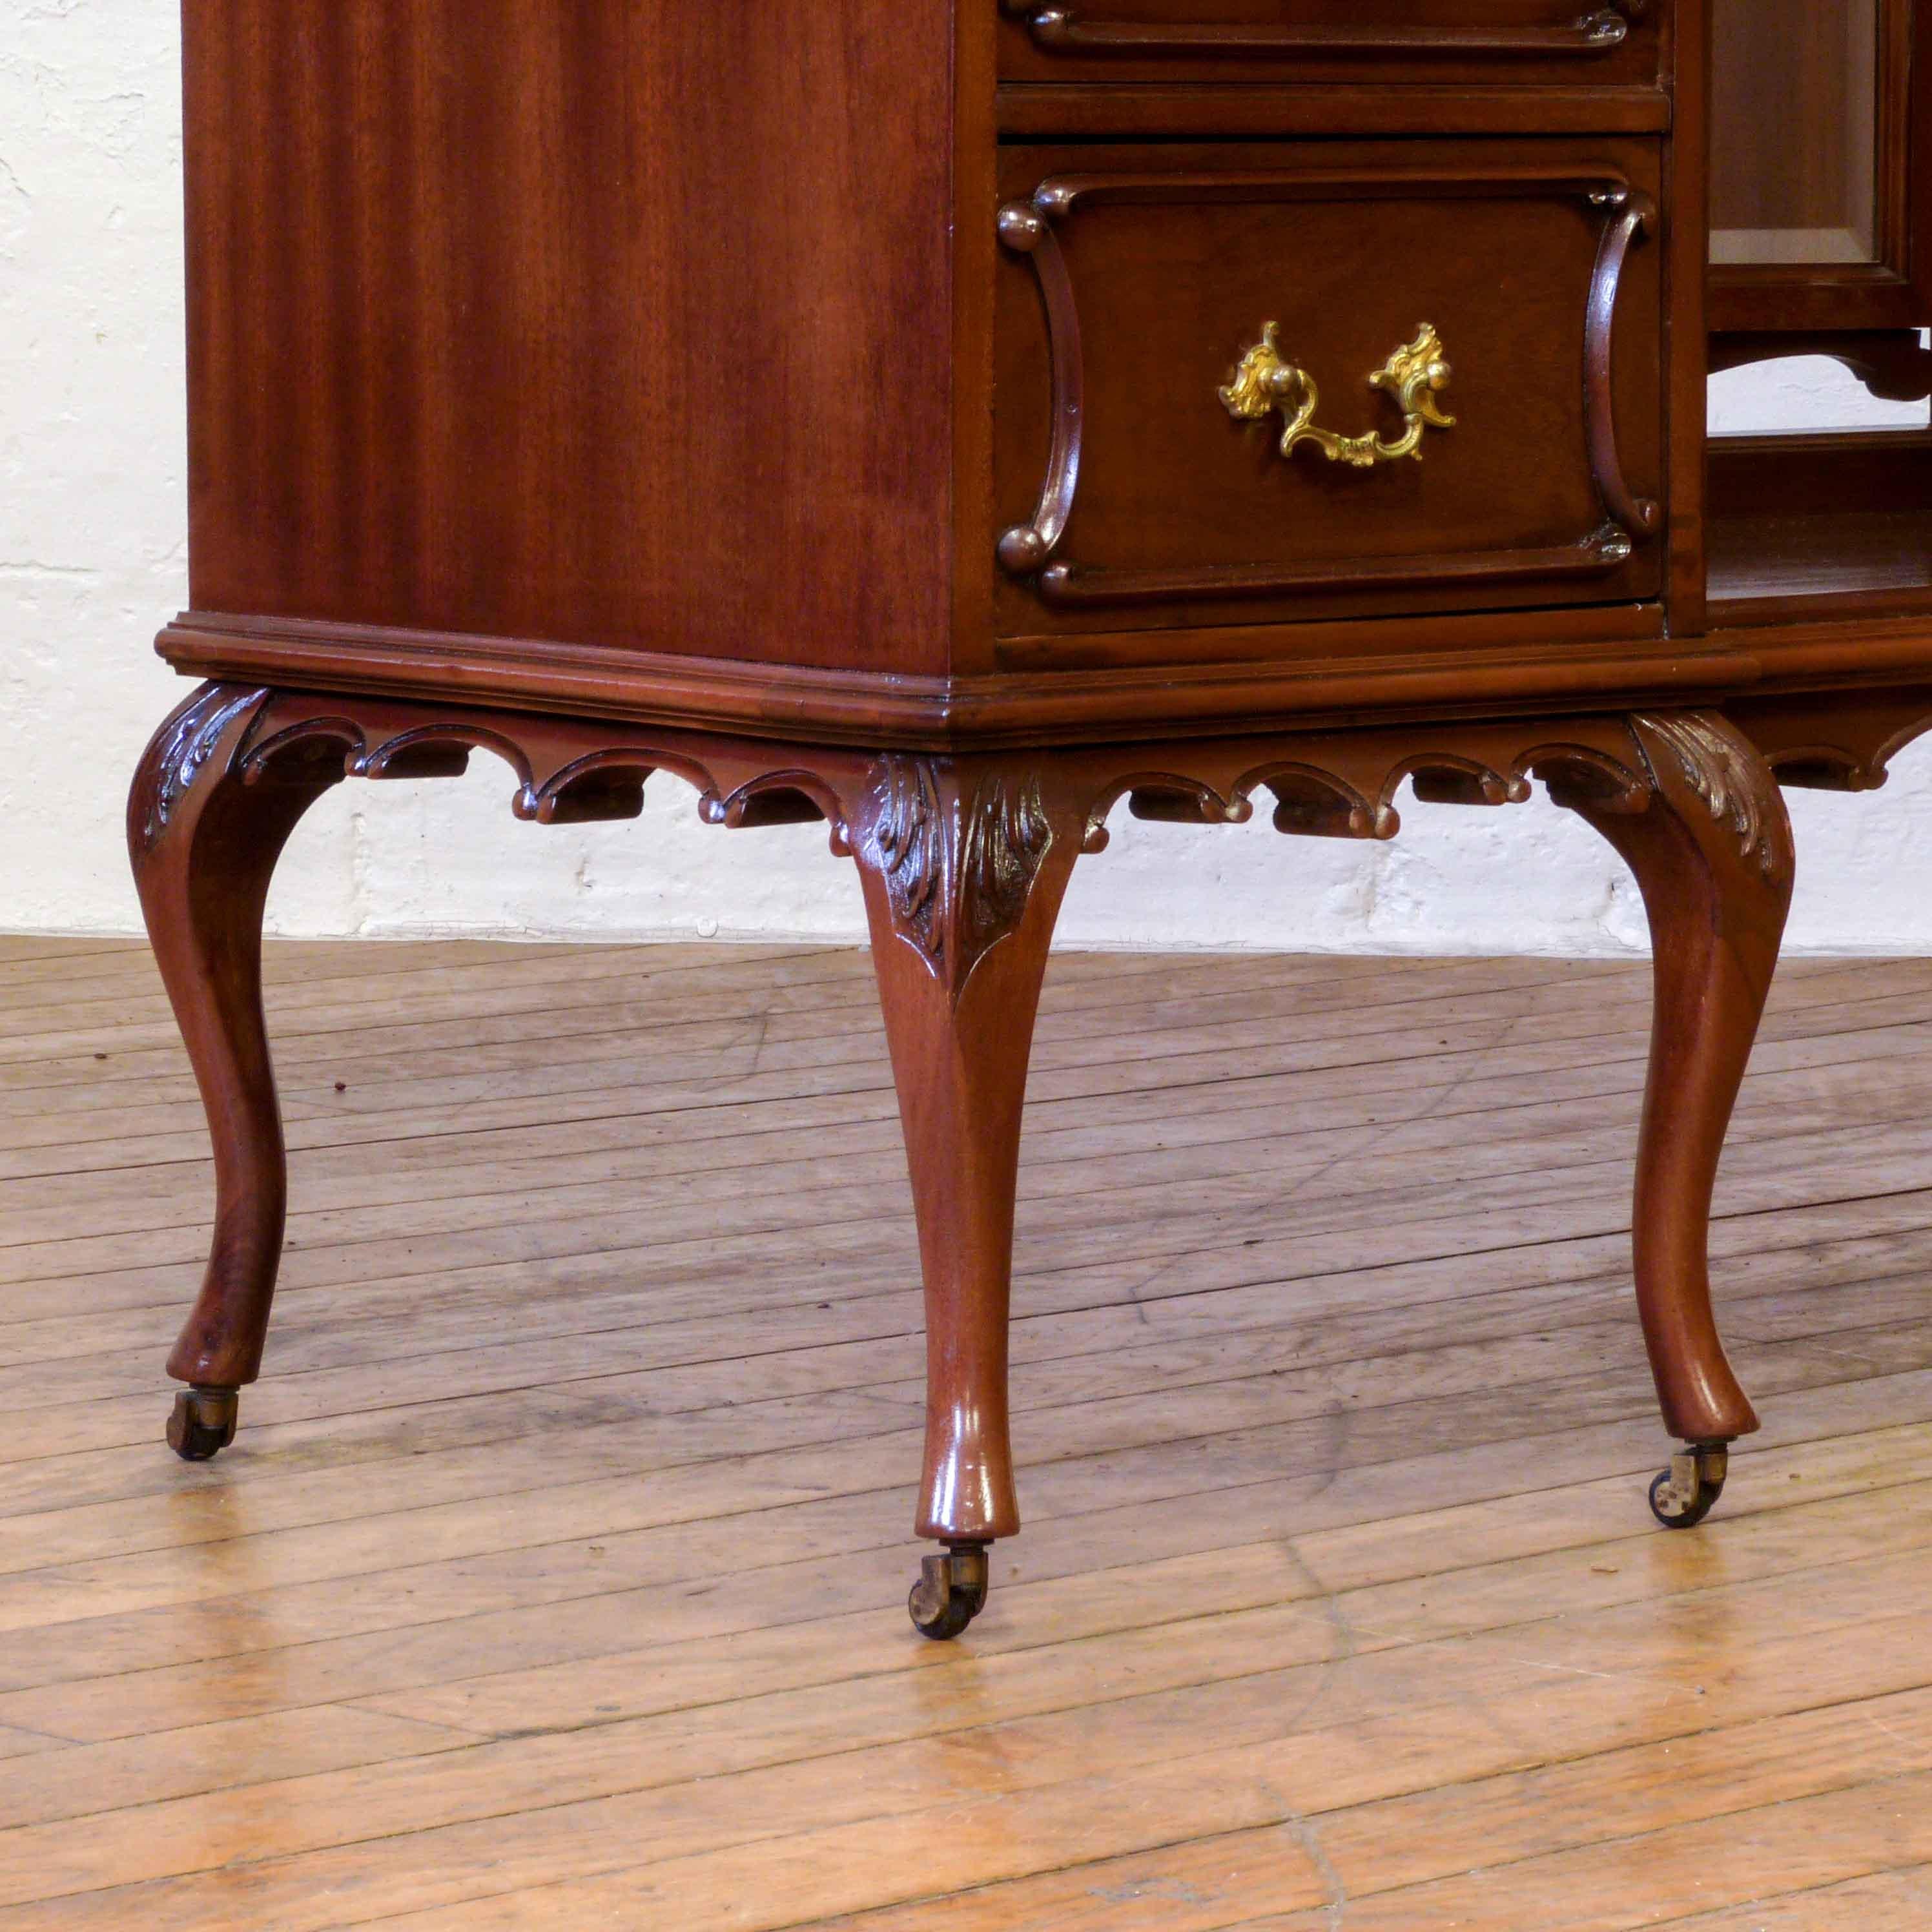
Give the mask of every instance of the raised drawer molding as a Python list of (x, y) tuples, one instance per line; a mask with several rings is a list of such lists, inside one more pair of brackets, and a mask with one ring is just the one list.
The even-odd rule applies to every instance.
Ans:
[[(1649, 151), (1634, 148), (1632, 173), (1545, 150), (1538, 159), (1448, 146), (1355, 149), (1338, 161), (1315, 149), (1292, 167), (1198, 164), (1118, 151), (1100, 166), (1076, 152), (998, 215), (1004, 248), (1032, 266), (1046, 341), (1022, 304), (1009, 301), (1000, 398), (1001, 485), (1016, 488), (1044, 406), (1049, 424), (1034, 508), (998, 538), (999, 565), (1026, 606), (1006, 605), (1015, 623), (1105, 608), (1201, 606), (1292, 598), (1324, 615), (1364, 611), (1382, 594), (1426, 585), (1434, 606), (1514, 599), (1552, 605), (1654, 596), (1658, 584), (1660, 316), (1653, 260), (1634, 272), (1658, 224)], [(1294, 366), (1274, 378), (1285, 417), (1252, 383), (1242, 407), (1239, 374), (1279, 348)], [(1405, 356), (1426, 342), (1433, 380), (1404, 383)]]
[(1066, 4), (1040, 4), (1040, 0), (998, 0), (1005, 25), (1004, 70), (1012, 79), (1096, 78), (1168, 62), (1184, 72), (1245, 64), (1256, 74), (1302, 66), (1318, 78), (1324, 68), (1378, 68), (1386, 79), (1429, 82), (1446, 65), (1459, 75), (1482, 68), (1492, 78), (1519, 81), (1654, 79), (1657, 69), (1658, 24), (1651, 0), (1477, 0), (1454, 9), (1375, 0), (1352, 6), (1328, 0), (1292, 5), (1280, 0), (1069, 0)]

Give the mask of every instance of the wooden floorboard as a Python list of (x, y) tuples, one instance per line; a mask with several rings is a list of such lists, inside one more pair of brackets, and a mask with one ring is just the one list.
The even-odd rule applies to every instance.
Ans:
[(189, 1468), (161, 1447), (164, 1354), (206, 1247), (210, 1172), (193, 1084), (144, 950), (110, 940), (0, 940), (0, 1402), (14, 1423), (0, 1466), (0, 1928), (230, 1929), (623, 1928), (682, 1932), (1888, 1932), (1932, 1927), (1932, 962), (1795, 962), (1777, 988), (1720, 1189), (1713, 1246), (1733, 1354), (1766, 1415), (1714, 1519), (1688, 1536), (1652, 1528), (1642, 1490), (1664, 1450), (1628, 1292), (1628, 1173), (1646, 1046), (1646, 970), (1629, 963), (1068, 956), (1051, 974), (1030, 1100), (1018, 1247), (1013, 1396), (1027, 1533), (996, 1551), (992, 1604), (960, 1646), (923, 1645), (903, 1618), (922, 1401), (916, 1268), (888, 1070), (862, 955), (814, 946), (272, 946), (267, 974), (293, 1147), (291, 1243), (268, 1370), (227, 1455)]

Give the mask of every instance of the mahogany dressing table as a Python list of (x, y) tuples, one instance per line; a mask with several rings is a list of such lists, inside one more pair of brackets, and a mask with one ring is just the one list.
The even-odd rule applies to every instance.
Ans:
[(1006, 1326), (1018, 1142), (1029, 1045), (1055, 915), (1076, 860), (1102, 851), (1112, 810), (1211, 827), (1269, 804), (1284, 834), (1390, 839), (1405, 784), (1424, 801), (1501, 808), (1540, 784), (1608, 838), (1640, 880), (1656, 943), (1656, 1029), (1636, 1183), (1635, 1285), (1674, 1459), (1652, 1492), (1665, 1523), (1699, 1522), (1756, 1418), (1720, 1345), (1706, 1269), (1707, 1216), (1724, 1136), (1779, 951), (1794, 867), (1780, 783), (1864, 790), (1932, 717), (1932, 432), (1706, 442), (1707, 373), (1801, 352), (1833, 354), (1882, 395), (1932, 393), (1932, 209), (1924, 88), (1932, 8), (1899, 0), (186, 0), (192, 604), (158, 645), (200, 687), (160, 728), (134, 782), (129, 838), (148, 928), (207, 1103), (218, 1175), (213, 1256), (169, 1372), (183, 1383), (168, 1436), (190, 1459), (222, 1448), (262, 1362), (285, 1216), (284, 1154), (260, 994), (260, 923), (272, 867), (304, 809), (335, 783), (454, 775), (482, 752), (509, 768), (513, 814), (537, 826), (635, 817), (647, 782), (683, 782), (721, 827), (823, 820), (862, 880), (909, 1155), (928, 1305), (929, 1397), (914, 1622), (952, 1636), (984, 1603), (988, 1545), (1019, 1528), (1006, 1408)]

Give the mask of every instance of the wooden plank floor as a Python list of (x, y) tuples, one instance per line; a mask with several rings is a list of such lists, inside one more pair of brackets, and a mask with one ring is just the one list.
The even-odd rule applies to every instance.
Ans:
[(1647, 1027), (1645, 968), (1519, 962), (1066, 956), (1051, 974), (1028, 1116), (1015, 1347), (1025, 1536), (997, 1551), (991, 1606), (959, 1646), (922, 1644), (903, 1615), (922, 1402), (914, 1249), (887, 1071), (862, 955), (800, 949), (310, 946), (273, 950), (272, 1002), (295, 1156), (292, 1240), (268, 1366), (232, 1452), (191, 1469), (164, 1451), (162, 1358), (197, 1274), (210, 1202), (200, 1112), (149, 962), (134, 945), (0, 940), (0, 1928), (819, 1928), (819, 1932), (1432, 1932), (1670, 1926), (1708, 1932), (1924, 1932), (1932, 1910), (1932, 962), (1799, 962), (1783, 976), (1734, 1136), (1715, 1240), (1729, 1335), (1768, 1420), (1703, 1531), (1652, 1529), (1642, 1488), (1664, 1453), (1628, 1298), (1626, 1193)]

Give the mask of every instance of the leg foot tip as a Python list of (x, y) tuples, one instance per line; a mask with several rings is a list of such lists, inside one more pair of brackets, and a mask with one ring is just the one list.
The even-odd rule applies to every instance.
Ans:
[(922, 1560), (920, 1578), (908, 1595), (908, 1611), (914, 1624), (920, 1634), (933, 1641), (949, 1641), (962, 1634), (984, 1606), (989, 1583), (987, 1545), (962, 1544), (952, 1546), (945, 1554), (928, 1556)]
[(1652, 1481), (1649, 1492), (1650, 1507), (1658, 1522), (1671, 1529), (1689, 1529), (1703, 1522), (1721, 1496), (1728, 1472), (1728, 1443), (1693, 1444), (1673, 1456), (1672, 1464)]
[(166, 1429), (167, 1444), (185, 1462), (209, 1461), (234, 1441), (238, 1414), (238, 1390), (197, 1387), (178, 1392)]

